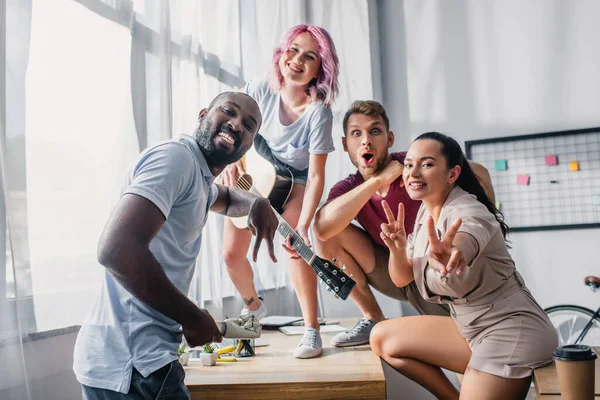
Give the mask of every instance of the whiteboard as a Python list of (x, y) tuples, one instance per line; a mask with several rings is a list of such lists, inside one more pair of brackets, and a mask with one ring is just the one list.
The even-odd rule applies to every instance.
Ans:
[(496, 197), (496, 201), (510, 228), (514, 231), (591, 228), (600, 226), (600, 127), (586, 129), (543, 133), (469, 141), (465, 143), (467, 158), (485, 166), (490, 173)]

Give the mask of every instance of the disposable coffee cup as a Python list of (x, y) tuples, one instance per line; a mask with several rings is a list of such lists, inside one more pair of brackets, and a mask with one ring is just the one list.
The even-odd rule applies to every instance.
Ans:
[(594, 400), (595, 362), (597, 355), (590, 346), (584, 345), (568, 345), (557, 348), (553, 354), (555, 362), (561, 390), (561, 400)]

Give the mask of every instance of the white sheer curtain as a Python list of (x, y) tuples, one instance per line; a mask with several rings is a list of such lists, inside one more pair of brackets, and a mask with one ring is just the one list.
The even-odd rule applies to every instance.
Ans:
[[(333, 107), (334, 117), (334, 138), (336, 150), (328, 156), (325, 197), (333, 184), (349, 174), (353, 168), (342, 148), (340, 139), (342, 135), (341, 122), (344, 113), (353, 99), (373, 99), (373, 83), (371, 67), (371, 51), (370, 36), (374, 33), (369, 30), (369, 13), (368, 2), (363, 0), (338, 1), (334, 0), (294, 0), (286, 1), (256, 0), (241, 2), (242, 60), (244, 79), (264, 78), (270, 69), (272, 54), (282, 35), (293, 26), (302, 23), (319, 25), (325, 28), (331, 35), (336, 46), (340, 60), (340, 78), (341, 94)], [(278, 237), (277, 245), (279, 264), (275, 265), (269, 259), (264, 248), (259, 255), (259, 262), (254, 266), (257, 288), (273, 288), (288, 284), (287, 273), (287, 256), (281, 248)], [(278, 309), (269, 308), (270, 313), (276, 314), (289, 312), (289, 306), (280, 302), (269, 302), (277, 304)], [(226, 278), (225, 293), (228, 293), (231, 283)], [(355, 49), (360, 49), (360, 57), (355, 54)]]
[[(140, 150), (162, 140), (195, 130), (198, 111), (220, 92), (240, 88), (248, 79), (264, 77), (269, 69), (272, 51), (285, 31), (300, 22), (322, 25), (332, 34), (340, 57), (342, 94), (334, 106), (336, 150), (329, 158), (327, 188), (352, 170), (341, 148), (341, 115), (353, 98), (372, 98), (371, 60), (366, 49), (360, 58), (352, 54), (355, 48), (370, 49), (367, 0), (337, 1), (197, 0), (93, 0), (27, 1), (7, 0), (7, 49), (2, 52), (7, 69), (3, 119), (2, 150), (2, 266), (2, 333), (17, 330), (17, 320), (23, 324), (22, 334), (80, 324), (94, 297), (102, 271), (96, 260), (96, 244), (105, 222), (118, 197), (126, 169)], [(191, 295), (202, 303), (210, 300), (217, 309), (223, 308), (223, 297), (237, 295), (223, 267), (221, 253), (223, 217), (212, 215), (207, 225)], [(288, 287), (287, 257), (277, 242), (278, 265), (271, 263), (264, 249), (255, 268), (258, 290)], [(16, 318), (16, 304), (23, 304), (21, 318)], [(283, 312), (290, 305), (282, 304), (273, 313)]]
[[(45, 355), (36, 353), (25, 338), (31, 333), (79, 325), (95, 297), (103, 270), (96, 260), (96, 245), (105, 222), (117, 200), (126, 169), (140, 151), (153, 143), (195, 130), (199, 110), (221, 91), (238, 89), (249, 79), (266, 77), (272, 52), (284, 32), (300, 22), (321, 25), (331, 33), (340, 55), (342, 94), (334, 106), (336, 150), (329, 158), (327, 188), (352, 170), (340, 146), (340, 119), (352, 98), (373, 98), (367, 1), (186, 0), (56, 0), (0, 0), (0, 17), (6, 40), (0, 48), (0, 67), (7, 71), (0, 81), (1, 102), (0, 151), (0, 353), (12, 361), (0, 366), (0, 393), (18, 393), (19, 398), (44, 398), (43, 390), (30, 389), (29, 380), (36, 378)], [(190, 296), (204, 304), (209, 300), (217, 318), (225, 297), (237, 295), (221, 261), (222, 217), (212, 214), (207, 225)], [(286, 255), (277, 242), (278, 265), (271, 262), (264, 248), (255, 267), (257, 288), (277, 293), (289, 290)], [(271, 313), (284, 313), (295, 306), (275, 299)], [(353, 54), (355, 48), (361, 48), (361, 58)], [(17, 344), (6, 347), (7, 340)]]

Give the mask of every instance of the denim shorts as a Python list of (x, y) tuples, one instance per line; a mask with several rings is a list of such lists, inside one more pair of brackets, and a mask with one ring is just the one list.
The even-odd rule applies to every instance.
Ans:
[(146, 379), (134, 368), (132, 372), (132, 376), (131, 383), (128, 394), (82, 385), (82, 400), (89, 400), (168, 400), (190, 400), (190, 394), (184, 383), (185, 373), (179, 361), (175, 360), (149, 375)]
[(276, 174), (282, 177), (293, 180), (294, 184), (306, 185), (308, 177), (308, 168), (303, 170), (299, 170), (283, 162), (275, 157), (265, 140), (258, 132), (254, 139), (254, 147), (257, 153), (272, 164), (276, 170)]

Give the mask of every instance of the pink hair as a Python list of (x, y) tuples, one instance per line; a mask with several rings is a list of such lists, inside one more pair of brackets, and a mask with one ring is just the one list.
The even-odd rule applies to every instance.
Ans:
[(306, 32), (316, 41), (319, 48), (320, 65), (318, 78), (313, 80), (308, 84), (307, 91), (310, 95), (313, 101), (320, 100), (328, 107), (331, 106), (338, 94), (339, 90), (338, 76), (339, 74), (339, 61), (333, 41), (331, 37), (326, 30), (318, 26), (301, 24), (294, 27), (285, 33), (279, 45), (274, 52), (272, 59), (273, 66), (270, 79), (270, 86), (272, 90), (279, 91), (284, 83), (284, 79), (279, 68), (279, 62), (282, 54), (290, 48), (293, 41), (299, 34)]

